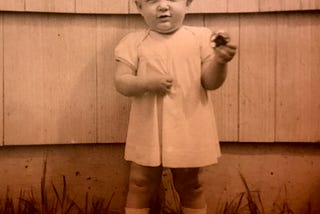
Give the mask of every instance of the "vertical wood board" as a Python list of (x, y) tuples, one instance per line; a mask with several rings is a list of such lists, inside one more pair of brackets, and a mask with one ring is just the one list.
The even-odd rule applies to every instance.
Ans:
[[(260, 7), (259, 11), (265, 12), (264, 11), (268, 12), (269, 11), (283, 11), (298, 10), (302, 9), (301, 6), (303, 4), (309, 4), (305, 2), (307, 1), (305, 0), (259, 0)], [(313, 1), (311, 0), (306, 0), (309, 1)], [(309, 9), (311, 9), (310, 7)], [(315, 9), (314, 7), (313, 9)]]
[(129, 14), (138, 14), (139, 13), (134, 2), (134, 0), (128, 0), (128, 8)]
[(225, 0), (195, 0), (197, 1), (193, 1), (189, 9), (189, 13), (214, 13), (223, 12), (227, 12), (227, 1)]
[(276, 132), (276, 141), (282, 141), (293, 142), (297, 141), (302, 142), (320, 142), (320, 74), (319, 70), (320, 66), (320, 43), (318, 42), (320, 37), (320, 23), (319, 14), (295, 14), (284, 14), (279, 16), (277, 51), (278, 56), (277, 61), (277, 81), (276, 88), (277, 92)]
[(96, 22), (95, 18), (60, 16), (53, 15), (25, 14), (7, 14), (4, 20), (4, 49), (5, 59), (4, 63), (5, 81), (5, 129), (5, 145), (44, 144), (95, 142), (96, 138), (96, 62), (96, 40), (95, 28)]
[(320, 9), (320, 1), (318, 0), (300, 0), (301, 2), (300, 1), (301, 5), (301, 10), (306, 10), (310, 9), (311, 10), (316, 9)]
[[(49, 12), (85, 13), (102, 14), (100, 13), (121, 14), (129, 14), (127, 13), (136, 14), (138, 12), (134, 4), (134, 0), (0, 0), (0, 10), (9, 11), (26, 11)], [(254, 12), (283, 11), (310, 10), (315, 10), (320, 9), (320, 2), (317, 0), (241, 0), (243, 1), (235, 0), (198, 0), (193, 2), (188, 12), (189, 13), (224, 13), (229, 12), (233, 13), (238, 12), (240, 13), (245, 12)]]
[[(34, 87), (35, 83), (40, 83), (31, 71), (42, 69), (43, 58), (43, 54), (40, 47), (41, 42), (41, 20), (36, 15), (32, 18), (27, 15), (18, 16), (13, 14), (5, 14), (3, 22), (4, 34), (4, 92), (5, 96), (4, 105), (4, 129), (5, 133), (4, 140), (5, 145), (31, 143), (32, 139), (39, 140), (43, 140), (43, 128), (37, 129), (43, 126), (43, 116), (41, 111), (35, 111), (44, 107), (41, 102), (44, 98), (43, 91), (39, 90)], [(36, 97), (41, 103), (32, 102)]]
[(17, 11), (23, 11), (25, 10), (24, 6), (25, 8), (25, 0), (0, 0), (0, 10)]
[(259, 11), (259, 0), (229, 0), (227, 1), (228, 3), (227, 8), (227, 12), (255, 12)]
[(197, 15), (193, 14), (189, 14), (191, 15), (186, 15), (184, 22), (185, 25), (194, 26), (204, 26), (204, 15), (200, 14)]
[(284, 0), (280, 1), (280, 3), (281, 7), (280, 7), (282, 11), (291, 10), (300, 10), (301, 8), (301, 2), (306, 0)]
[[(228, 65), (228, 75), (226, 80), (222, 87), (212, 92), (211, 91), (213, 101), (218, 128), (218, 134), (221, 141), (238, 141), (238, 81), (239, 69), (238, 71), (239, 50), (234, 58)], [(239, 15), (205, 15), (205, 25), (213, 31), (224, 30), (230, 34), (231, 39), (231, 43), (237, 46), (239, 45)]]
[(276, 0), (259, 0), (259, 11), (263, 12), (268, 11), (280, 11), (282, 6), (281, 7), (282, 3), (282, 1)]
[(130, 100), (119, 94), (115, 89), (113, 80), (116, 67), (116, 63), (114, 59), (114, 49), (120, 40), (128, 30), (128, 25), (126, 16), (98, 16), (98, 38), (97, 42), (98, 62), (97, 66), (98, 68), (98, 116), (98, 142), (125, 142), (125, 138), (127, 131)]
[(75, 0), (40, 0), (42, 1), (36, 0), (25, 0), (26, 2), (26, 11), (30, 11), (49, 12), (63, 12), (74, 13), (75, 11)]
[[(223, 0), (201, 0), (199, 1), (193, 1), (191, 5), (189, 7), (187, 13), (210, 13), (227, 12), (227, 1)], [(129, 13), (132, 14), (136, 14), (139, 12), (138, 11), (134, 2), (134, 0), (128, 0), (129, 2)]]
[(4, 145), (3, 144), (3, 131), (4, 127), (3, 120), (3, 98), (4, 100), (3, 93), (3, 14), (0, 14), (0, 146)]
[(240, 83), (239, 100), (239, 141), (246, 142), (273, 142), (275, 139), (274, 135), (275, 113), (275, 74), (276, 52), (276, 16), (264, 15), (257, 14), (259, 15), (241, 15), (240, 18), (240, 66), (239, 68), (240, 72), (239, 85)]
[(129, 9), (128, 6), (128, 0), (76, 0), (76, 12), (79, 13), (115, 13), (128, 14)]
[(148, 27), (145, 22), (143, 18), (140, 14), (136, 15), (130, 15), (127, 20), (128, 24), (127, 23), (128, 31), (128, 32), (135, 31), (135, 30), (139, 30), (148, 28)]

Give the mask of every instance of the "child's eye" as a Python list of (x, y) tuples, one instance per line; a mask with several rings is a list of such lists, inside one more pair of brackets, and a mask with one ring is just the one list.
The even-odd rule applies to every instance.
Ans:
[(155, 3), (159, 0), (146, 0), (146, 3)]
[[(159, 1), (160, 0), (145, 0), (145, 2), (150, 3), (155, 3)], [(166, 0), (172, 2), (180, 1), (181, 0)]]

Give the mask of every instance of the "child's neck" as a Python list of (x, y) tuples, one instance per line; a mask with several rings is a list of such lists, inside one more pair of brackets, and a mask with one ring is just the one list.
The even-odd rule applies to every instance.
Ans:
[(182, 26), (180, 26), (180, 27), (172, 31), (168, 32), (161, 32), (154, 30), (150, 29), (151, 32), (154, 32), (158, 34), (166, 36), (166, 35), (169, 36), (174, 34), (181, 29)]

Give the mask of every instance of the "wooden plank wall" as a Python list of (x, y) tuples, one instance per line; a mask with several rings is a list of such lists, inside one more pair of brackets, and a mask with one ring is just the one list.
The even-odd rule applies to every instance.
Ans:
[[(240, 90), (239, 95), (239, 122), (240, 126), (239, 133), (239, 141), (273, 141), (275, 138), (275, 91), (275, 71), (274, 67), (276, 62), (276, 38), (280, 35), (276, 35), (277, 21), (276, 16), (262, 14), (260, 15), (253, 15), (243, 16), (240, 21), (240, 59), (239, 69), (241, 72), (239, 79)], [(260, 117), (264, 114), (263, 118)]]
[[(238, 141), (238, 133), (239, 105), (239, 101), (238, 97), (239, 91), (239, 53), (234, 58), (229, 64), (229, 71), (228, 78), (223, 86), (218, 90), (212, 93), (216, 116), (216, 120), (218, 121), (218, 128), (220, 139), (223, 141)], [(217, 16), (213, 15), (209, 15), (205, 17), (205, 26), (206, 26), (213, 30), (217, 30), (222, 29), (228, 32), (232, 38), (232, 43), (239, 45), (239, 27), (240, 15), (223, 15)]]
[[(95, 14), (100, 13), (126, 14), (131, 13), (137, 13), (133, 0), (67, 0), (69, 1), (61, 0), (0, 0), (0, 10), (9, 11), (43, 12), (74, 13), (91, 13)], [(240, 0), (194, 0), (192, 7), (190, 9), (190, 13), (227, 13), (255, 12), (278, 11), (312, 10), (320, 9), (320, 4), (319, 0)]]
[(5, 110), (4, 117), (5, 124), (4, 129), (5, 134), (4, 141), (19, 144), (35, 144), (34, 140), (47, 143), (80, 142), (96, 142), (96, 136), (96, 50), (96, 17), (90, 17), (62, 15), (58, 16), (51, 14), (5, 14), (3, 19), (4, 53), (4, 106)]
[[(0, 42), (0, 136), (1, 138), (0, 146), (4, 145), (3, 137), (4, 139), (3, 130), (3, 126), (4, 128), (3, 121), (3, 100), (4, 96), (3, 86), (3, 66), (1, 66), (2, 65), (3, 65), (4, 56), (3, 51), (3, 42)], [(3, 41), (3, 27), (0, 27), (0, 41)], [(0, 14), (0, 25), (3, 26), (3, 14)]]
[[(143, 19), (137, 15), (91, 14), (112, 2), (77, 0), (75, 4), (63, 1), (12, 1), (7, 1), (6, 8), (24, 11), (32, 6), (37, 11), (62, 9), (67, 13), (14, 13), (4, 12), (0, 13), (0, 90), (1, 99), (0, 110), (0, 136), (4, 145), (58, 144), (73, 143), (104, 143), (125, 142), (130, 100), (115, 92), (112, 81), (115, 67), (113, 59), (113, 49), (123, 35), (129, 31), (144, 28)], [(204, 2), (194, 1), (194, 11), (203, 11), (209, 14), (195, 14), (187, 16), (186, 23), (191, 25), (206, 26), (213, 30), (224, 29), (231, 34), (233, 41), (239, 48), (238, 53), (229, 66), (229, 76), (222, 88), (212, 93), (218, 124), (220, 139), (224, 141), (255, 142), (320, 142), (320, 46), (320, 26), (319, 11), (304, 11), (273, 13), (228, 13), (215, 14), (207, 12)], [(115, 6), (108, 13), (132, 8), (127, 1), (115, 1)], [(76, 8), (86, 14), (67, 14)], [(221, 3), (219, 10), (232, 7)], [(316, 5), (316, 1), (311, 1), (303, 6)], [(0, 7), (4, 9), (4, 2), (0, 0)], [(260, 0), (258, 9), (264, 0)]]
[(279, 15), (278, 22), (278, 35), (287, 35), (284, 37), (278, 37), (277, 44), (277, 48), (276, 81), (276, 119), (276, 123), (279, 128), (277, 130), (276, 140), (281, 141), (320, 141), (320, 66), (320, 40), (319, 17), (319, 13), (310, 15), (300, 14)]

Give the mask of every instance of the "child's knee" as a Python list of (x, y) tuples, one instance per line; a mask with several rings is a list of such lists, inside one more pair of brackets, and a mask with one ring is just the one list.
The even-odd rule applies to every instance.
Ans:
[(185, 195), (183, 196), (190, 195), (201, 195), (203, 192), (204, 191), (203, 182), (195, 179), (191, 181), (176, 181), (175, 183), (175, 187), (179, 195)]
[(129, 184), (131, 188), (136, 188), (141, 190), (142, 191), (148, 191), (153, 187), (155, 186), (154, 181), (153, 181), (149, 178), (146, 176), (137, 174), (133, 174), (131, 177), (130, 175)]
[(203, 183), (202, 179), (201, 179), (199, 171), (196, 171), (192, 172), (186, 172), (184, 176), (184, 173), (174, 173), (173, 179), (175, 187), (180, 196), (181, 195), (200, 195), (202, 194), (204, 190)]
[(131, 167), (131, 170), (129, 180), (129, 188), (132, 188), (137, 190), (141, 192), (146, 192), (154, 191), (159, 185), (159, 184), (161, 177), (161, 173), (160, 169), (158, 170), (155, 168), (145, 168), (141, 166), (134, 166), (136, 167)]

